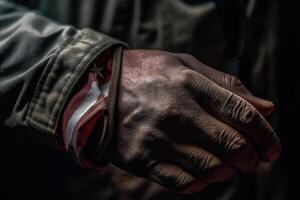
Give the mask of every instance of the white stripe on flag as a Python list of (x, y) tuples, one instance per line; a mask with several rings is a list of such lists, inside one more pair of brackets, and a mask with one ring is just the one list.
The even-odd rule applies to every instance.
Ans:
[(93, 81), (91, 88), (86, 96), (80, 105), (75, 111), (71, 117), (67, 125), (66, 132), (67, 140), (67, 144), (66, 148), (68, 149), (69, 146), (72, 140), (73, 133), (76, 126), (79, 121), (86, 112), (96, 103), (98, 98), (101, 93), (101, 91), (99, 87), (98, 88), (98, 83), (95, 81)]
[(99, 87), (101, 87), (101, 91), (102, 91), (104, 97), (106, 98), (108, 96), (109, 92), (110, 82), (108, 82), (106, 83), (101, 86)]

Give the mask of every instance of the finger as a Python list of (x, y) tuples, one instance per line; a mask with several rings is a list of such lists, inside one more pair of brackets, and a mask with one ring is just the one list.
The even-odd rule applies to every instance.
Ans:
[(248, 90), (246, 88), (239, 79), (233, 76), (214, 69), (210, 67), (207, 66), (199, 61), (194, 57), (188, 54), (177, 54), (177, 55), (183, 64), (188, 67), (194, 70), (208, 78), (216, 83), (220, 86), (238, 95), (243, 98), (255, 107), (263, 116), (267, 116), (271, 114), (274, 110), (274, 104), (270, 101), (262, 99), (251, 94), (252, 93)]
[[(176, 129), (170, 130), (171, 126), (166, 126), (164, 132), (171, 131), (176, 132), (172, 135), (176, 135), (178, 143), (192, 144), (194, 146), (203, 147), (208, 151), (218, 156), (237, 169), (248, 172), (253, 170), (257, 165), (259, 161), (259, 157), (253, 145), (240, 133), (226, 124), (212, 116), (200, 107), (196, 102), (191, 101), (187, 103), (189, 106), (184, 108), (176, 107), (177, 111), (172, 118), (174, 122), (177, 118), (179, 119), (177, 124)], [(179, 137), (185, 138), (178, 140)]]
[(199, 180), (204, 180), (207, 182), (218, 182), (226, 180), (233, 176), (234, 172), (232, 168), (227, 164), (220, 160), (219, 158), (202, 148), (197, 146), (176, 144), (178, 145), (174, 145), (172, 152), (168, 155), (170, 160), (180, 166), (187, 171), (193, 175)]
[(191, 70), (183, 70), (184, 83), (191, 95), (193, 95), (198, 103), (214, 116), (240, 132), (252, 142), (258, 151), (262, 159), (266, 161), (274, 161), (280, 156), (281, 148), (281, 144), (279, 139), (269, 124), (257, 110), (250, 104), (242, 98), (235, 94), (219, 86), (202, 75)]
[(180, 167), (168, 162), (160, 162), (155, 164), (149, 174), (149, 178), (153, 181), (169, 189), (185, 194), (190, 194), (198, 192), (205, 188), (209, 184), (206, 182), (197, 180), (190, 174)]

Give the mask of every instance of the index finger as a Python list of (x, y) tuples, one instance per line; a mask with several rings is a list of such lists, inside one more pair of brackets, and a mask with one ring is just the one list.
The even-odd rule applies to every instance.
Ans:
[(176, 55), (184, 65), (192, 69), (208, 78), (216, 83), (220, 86), (238, 95), (247, 101), (257, 109), (263, 116), (267, 116), (273, 112), (274, 110), (274, 104), (268, 100), (262, 99), (258, 97), (253, 95), (242, 83), (239, 79), (234, 76), (225, 73), (217, 70), (202, 63), (194, 57), (188, 54), (176, 54)]

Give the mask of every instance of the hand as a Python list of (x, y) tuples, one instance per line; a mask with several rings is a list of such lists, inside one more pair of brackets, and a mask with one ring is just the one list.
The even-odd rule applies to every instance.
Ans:
[(124, 50), (123, 58), (118, 107), (118, 126), (109, 149), (110, 162), (135, 175), (150, 179), (168, 188), (184, 193), (193, 193), (201, 190), (210, 183), (222, 181), (231, 177), (236, 169), (246, 172), (253, 170), (260, 161), (274, 161), (279, 157), (281, 149), (281, 142), (263, 116), (271, 113), (274, 107), (272, 103), (253, 96), (242, 84), (237, 78), (215, 70), (206, 66), (190, 55), (182, 54), (176, 54), (160, 51), (136, 50)]

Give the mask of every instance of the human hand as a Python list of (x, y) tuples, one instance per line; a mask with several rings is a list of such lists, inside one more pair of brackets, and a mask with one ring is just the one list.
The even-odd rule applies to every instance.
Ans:
[(271, 102), (253, 96), (242, 84), (237, 78), (215, 70), (206, 66), (190, 55), (184, 54), (177, 54), (161, 51), (139, 50), (124, 50), (123, 56), (118, 105), (118, 126), (109, 148), (109, 157), (111, 162), (121, 168), (135, 175), (150, 179), (168, 188), (184, 193), (193, 193), (201, 190), (210, 183), (222, 181), (231, 177), (236, 169), (246, 172), (253, 170), (260, 161), (274, 161), (279, 157), (281, 150), (281, 142), (263, 116), (271, 113), (274, 107)]

